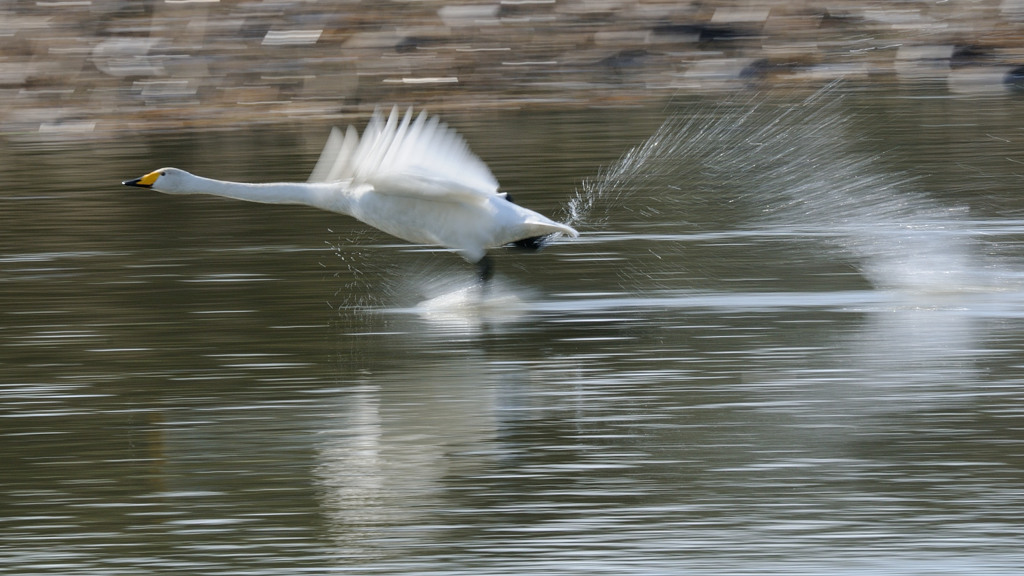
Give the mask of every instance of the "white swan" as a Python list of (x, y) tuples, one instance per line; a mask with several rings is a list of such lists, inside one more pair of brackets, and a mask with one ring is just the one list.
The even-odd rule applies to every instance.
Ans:
[(505, 193), (498, 192), (498, 183), (484, 162), (472, 153), (459, 134), (423, 111), (414, 121), (411, 107), (402, 118), (396, 106), (386, 121), (379, 111), (375, 112), (361, 137), (351, 125), (345, 135), (334, 127), (308, 182), (252, 184), (209, 179), (174, 168), (162, 168), (122, 184), (173, 194), (207, 194), (263, 203), (302, 204), (347, 215), (411, 243), (441, 246), (455, 251), (468, 261), (478, 263), (483, 281), (491, 277), (491, 265), (486, 250), (510, 244), (537, 250), (551, 235), (566, 234), (576, 238), (578, 231), (513, 203)]

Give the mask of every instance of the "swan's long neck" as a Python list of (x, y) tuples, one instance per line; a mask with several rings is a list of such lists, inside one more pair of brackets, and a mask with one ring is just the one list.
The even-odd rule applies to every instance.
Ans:
[(253, 202), (276, 204), (300, 204), (333, 211), (349, 213), (349, 195), (345, 193), (345, 187), (335, 183), (301, 183), (297, 182), (261, 183), (245, 183), (219, 180), (192, 175), (184, 189), (178, 192), (189, 194), (206, 194)]

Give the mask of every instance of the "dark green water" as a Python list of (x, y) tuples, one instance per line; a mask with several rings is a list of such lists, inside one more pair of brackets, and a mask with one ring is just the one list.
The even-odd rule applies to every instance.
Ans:
[(315, 160), (327, 127), (297, 126), (222, 133), (166, 134), (84, 144), (6, 143), (0, 170), (0, 455), (0, 574), (458, 574), (1017, 573), (1024, 555), (1024, 265), (1018, 257), (1024, 232), (1024, 101), (885, 92), (812, 100), (746, 95), (735, 107), (694, 100), (651, 109), (465, 114), (448, 117), (521, 204), (563, 219), (577, 191), (574, 217), (583, 235), (536, 254), (498, 253), (495, 293), (482, 302), (469, 286), (474, 271), (452, 254), (399, 244), (342, 216), (305, 209), (169, 196), (124, 188), (117, 183), (166, 164), (244, 181), (303, 179)]

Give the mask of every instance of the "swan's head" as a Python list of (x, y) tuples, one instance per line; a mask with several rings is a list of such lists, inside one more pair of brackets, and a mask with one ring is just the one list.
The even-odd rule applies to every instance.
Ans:
[(186, 182), (193, 177), (189, 172), (175, 168), (162, 168), (135, 179), (123, 181), (122, 185), (152, 189), (160, 192), (172, 194), (185, 194), (190, 193), (189, 187)]

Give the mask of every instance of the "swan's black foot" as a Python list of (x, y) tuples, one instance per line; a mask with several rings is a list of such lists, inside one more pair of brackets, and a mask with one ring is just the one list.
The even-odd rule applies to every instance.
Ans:
[(491, 258), (486, 254), (482, 259), (477, 262), (480, 280), (482, 284), (486, 286), (493, 277), (493, 264)]
[(532, 251), (534, 252), (539, 251), (547, 245), (551, 235), (546, 235), (531, 237), (518, 240), (510, 244), (510, 246), (523, 250)]

